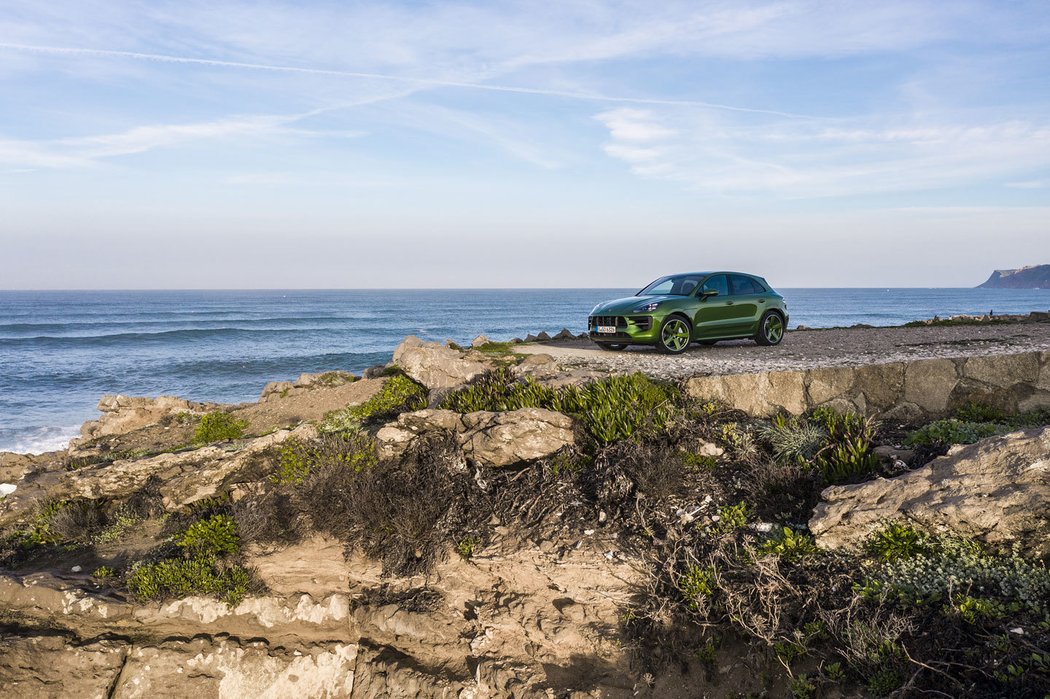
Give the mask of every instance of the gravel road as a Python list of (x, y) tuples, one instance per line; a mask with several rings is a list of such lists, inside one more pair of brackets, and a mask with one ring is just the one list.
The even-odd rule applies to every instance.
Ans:
[(524, 344), (514, 349), (520, 353), (550, 354), (559, 365), (569, 368), (584, 368), (605, 372), (623, 372), (642, 371), (650, 375), (671, 378), (713, 374), (744, 373), (775, 370), (790, 370), (834, 366), (851, 366), (928, 358), (942, 358), (1014, 353), (1035, 350), (1050, 351), (1050, 321), (995, 325), (968, 325), (929, 327), (858, 328), (793, 331), (787, 333), (782, 343), (775, 347), (761, 347), (750, 341), (726, 341), (713, 346), (692, 345), (683, 355), (674, 356), (661, 354), (649, 347), (634, 347), (618, 352), (602, 351), (587, 339)]

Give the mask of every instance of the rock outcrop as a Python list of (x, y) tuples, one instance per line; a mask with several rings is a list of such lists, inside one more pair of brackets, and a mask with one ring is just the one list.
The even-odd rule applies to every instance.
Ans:
[(397, 420), (381, 428), (375, 437), (382, 457), (391, 458), (400, 455), (415, 438), (436, 430), (444, 430), (454, 434), (468, 460), (480, 466), (502, 467), (549, 456), (575, 443), (572, 419), (562, 414), (544, 409), (529, 408), (506, 412), (476, 412), (463, 415), (447, 410), (425, 410), (402, 414)]
[(125, 434), (173, 418), (181, 413), (192, 415), (199, 415), (214, 409), (216, 404), (192, 402), (174, 396), (162, 396), (154, 398), (116, 395), (106, 395), (101, 398), (97, 406), (102, 415), (99, 419), (84, 423), (81, 429), (81, 442), (108, 436)]
[(879, 479), (855, 485), (834, 486), (826, 489), (809, 525), (820, 546), (827, 548), (858, 547), (879, 527), (890, 521), (900, 520), (909, 521), (931, 530), (980, 540), (994, 546), (1005, 546), (1017, 541), (1028, 554), (1043, 557), (1050, 556), (1050, 426), (987, 439), (972, 445), (953, 447), (948, 454), (915, 471), (890, 479)]
[(977, 288), (1004, 288), (1027, 289), (1050, 289), (1050, 263), (1040, 265), (1028, 266), (1017, 269), (995, 270), (988, 279)]
[(486, 359), (481, 353), (475, 352), (468, 354), (464, 352), (432, 342), (426, 342), (414, 336), (408, 336), (394, 351), (393, 362), (410, 377), (431, 390), (450, 389), (461, 385), (482, 374), (495, 368), (494, 364)]
[(264, 388), (260, 396), (260, 402), (264, 402), (281, 399), (292, 395), (299, 395), (312, 389), (319, 388), (333, 388), (357, 381), (358, 377), (349, 372), (339, 371), (331, 371), (320, 373), (304, 373), (294, 382), (287, 381), (269, 382)]

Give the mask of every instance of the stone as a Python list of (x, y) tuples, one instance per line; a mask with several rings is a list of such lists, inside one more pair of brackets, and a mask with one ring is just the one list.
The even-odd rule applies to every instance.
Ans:
[(394, 351), (393, 362), (409, 376), (430, 390), (458, 387), (474, 378), (495, 368), (494, 364), (482, 357), (467, 357), (464, 352), (443, 346), (433, 342), (426, 342), (414, 336), (408, 336)]
[(366, 368), (363, 373), (363, 379), (374, 379), (383, 377), (386, 373), (389, 365), (383, 364), (379, 364)]
[(8, 452), (0, 452), (0, 481), (12, 483), (21, 480), (34, 466), (35, 460), (32, 456)]
[(904, 376), (904, 399), (932, 415), (941, 415), (948, 411), (950, 398), (958, 380), (958, 374), (955, 362), (948, 359), (929, 359), (912, 362), (906, 365)]
[(468, 458), (481, 465), (499, 467), (535, 460), (549, 456), (574, 443), (573, 422), (568, 416), (552, 411), (535, 408), (527, 408), (508, 412), (496, 413), (487, 412), (473, 413), (462, 416), (467, 429), (461, 439), (461, 443)]
[(484, 334), (480, 334), (471, 341), (471, 348), (478, 348), (490, 343), (490, 340)]
[(755, 416), (770, 416), (782, 410), (798, 415), (807, 409), (803, 376), (801, 372), (785, 371), (750, 374), (733, 374), (718, 376), (694, 377), (686, 382), (686, 393), (692, 397), (707, 400), (716, 400)]
[(524, 340), (524, 342), (535, 342), (539, 340), (539, 337), (530, 333), (531, 334), (528, 334)]
[(704, 441), (702, 442), (697, 450), (697, 455), (716, 458), (724, 455), (725, 450), (716, 443)]
[(999, 388), (1004, 388), (1020, 383), (1034, 382), (1038, 380), (1040, 372), (1040, 362), (1037, 354), (1029, 352), (1020, 354), (970, 357), (964, 361), (962, 372), (963, 377)]
[(557, 340), (566, 340), (575, 339), (575, 335), (568, 328), (564, 328), (554, 335), (552, 339)]
[(814, 406), (823, 404), (848, 394), (853, 385), (855, 370), (847, 367), (815, 369), (808, 371), (806, 375), (807, 393), (809, 397), (809, 402)]
[(549, 334), (545, 331), (541, 331), (536, 336), (537, 340), (542, 341), (549, 341), (551, 338)]
[(891, 479), (880, 479), (860, 484), (828, 487), (824, 491), (809, 524), (819, 546), (830, 549), (859, 548), (872, 532), (889, 521), (906, 520), (932, 531), (977, 539), (995, 547), (1007, 547), (1016, 542), (1033, 558), (1050, 556), (1050, 426), (985, 439), (973, 445), (958, 446), (921, 468)]
[(382, 458), (396, 458), (405, 452), (413, 440), (424, 434), (442, 430), (453, 433), (468, 460), (481, 466), (502, 467), (546, 457), (575, 442), (572, 419), (563, 414), (543, 409), (527, 408), (508, 412), (480, 411), (463, 415), (447, 410), (421, 410), (400, 415), (397, 420), (382, 427), (376, 434), (377, 447)]
[(892, 408), (900, 399), (903, 392), (904, 382), (904, 363), (873, 364), (857, 367), (854, 371), (854, 380), (853, 393), (863, 395), (866, 409), (870, 414), (876, 414)]

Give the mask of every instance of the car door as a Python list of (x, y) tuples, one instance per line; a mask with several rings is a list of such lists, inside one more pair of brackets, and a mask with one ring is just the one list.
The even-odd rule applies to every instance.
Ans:
[(747, 275), (732, 274), (728, 276), (732, 313), (731, 327), (734, 334), (747, 335), (754, 332), (755, 323), (757, 322), (760, 308), (765, 302), (762, 289)]
[[(697, 291), (695, 299), (696, 303), (693, 319), (694, 329), (693, 337), (699, 339), (725, 336), (727, 332), (727, 326), (733, 323), (734, 305), (730, 298), (728, 280), (726, 274), (716, 274), (707, 278)], [(710, 296), (704, 296), (705, 291), (716, 291), (718, 295)]]

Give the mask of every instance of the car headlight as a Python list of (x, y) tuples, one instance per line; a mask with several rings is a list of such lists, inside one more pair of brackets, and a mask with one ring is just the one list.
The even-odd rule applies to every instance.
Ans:
[(658, 302), (653, 302), (635, 308), (632, 312), (637, 313), (643, 313), (655, 311), (659, 307), (660, 303)]

